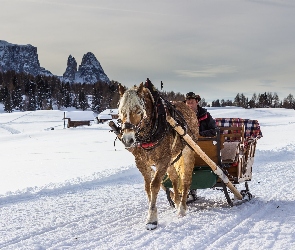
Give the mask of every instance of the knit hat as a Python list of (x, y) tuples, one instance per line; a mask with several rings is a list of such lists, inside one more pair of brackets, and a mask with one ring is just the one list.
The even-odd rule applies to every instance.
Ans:
[(185, 100), (194, 99), (195, 99), (199, 102), (201, 100), (200, 96), (195, 94), (194, 92), (188, 92), (186, 95), (186, 96)]

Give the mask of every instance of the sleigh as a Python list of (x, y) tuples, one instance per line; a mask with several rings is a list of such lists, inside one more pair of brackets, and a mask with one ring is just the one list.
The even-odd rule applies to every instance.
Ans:
[[(255, 151), (256, 141), (261, 135), (258, 122), (240, 119), (217, 119), (218, 130), (216, 136), (208, 138), (198, 138), (197, 118), (194, 111), (183, 102), (170, 102), (161, 96), (149, 79), (144, 83), (129, 89), (119, 84), (118, 89), (120, 96), (118, 108), (119, 119), (118, 126), (111, 121), (109, 125), (128, 151), (132, 153), (135, 158), (135, 162), (144, 179), (144, 186), (148, 200), (148, 212), (145, 229), (152, 230), (158, 228), (157, 197), (161, 185), (166, 192), (168, 200), (177, 209), (177, 215), (181, 217), (186, 215), (188, 194), (192, 189), (209, 188), (221, 186), (227, 198), (228, 203), (233, 205), (227, 189), (234, 194), (234, 199), (242, 202), (251, 198), (247, 183), (252, 179), (252, 168)], [(246, 190), (238, 191), (235, 185), (242, 183), (245, 183)], [(164, 178), (166, 172), (168, 176)]]
[[(204, 137), (200, 136), (198, 139), (197, 144), (200, 149), (195, 155), (195, 165), (192, 176), (191, 189), (192, 190), (212, 188), (217, 189), (222, 189), (229, 205), (232, 206), (244, 201), (250, 200), (252, 196), (249, 190), (248, 183), (252, 178), (252, 168), (254, 161), (255, 152), (257, 141), (262, 135), (258, 121), (256, 120), (233, 118), (217, 118), (216, 121), (217, 128), (215, 137)], [(172, 188), (172, 184), (167, 175), (163, 180), (162, 185), (166, 190), (167, 198), (171, 205), (173, 205), (173, 201), (170, 197), (170, 188)], [(245, 183), (245, 190), (237, 191), (236, 186), (241, 183)], [(214, 171), (214, 164), (222, 173)], [(234, 194), (234, 200), (229, 196), (232, 190)], [(183, 164), (182, 159), (175, 163), (177, 164)], [(222, 176), (228, 180), (227, 186)], [(230, 190), (228, 190), (228, 185), (230, 185)], [(240, 199), (235, 199), (237, 195)]]

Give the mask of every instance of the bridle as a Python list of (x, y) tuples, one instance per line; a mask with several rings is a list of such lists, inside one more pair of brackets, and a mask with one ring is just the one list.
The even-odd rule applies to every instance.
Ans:
[[(147, 90), (151, 98), (152, 106), (152, 111), (150, 117), (146, 116), (146, 117), (142, 116), (142, 117), (138, 124), (136, 125), (130, 122), (124, 122), (124, 124), (120, 118), (118, 121), (121, 124), (120, 129), (120, 134), (123, 135), (123, 130), (128, 129), (134, 131), (135, 135), (135, 142), (132, 146), (141, 147), (147, 150), (156, 147), (158, 144), (165, 136), (168, 131), (168, 125), (166, 121), (166, 116), (162, 117), (159, 119), (157, 103), (158, 103), (158, 100), (155, 101), (152, 95), (148, 88)], [(144, 98), (139, 101), (145, 102)], [(159, 122), (161, 119), (161, 125)]]
[(144, 117), (143, 116), (137, 125), (136, 125), (130, 122), (125, 122), (123, 123), (121, 119), (118, 119), (118, 122), (121, 123), (121, 131), (123, 134), (123, 130), (127, 129), (129, 130), (133, 130), (135, 134), (135, 138), (138, 138), (139, 137), (139, 133), (144, 131), (144, 127), (142, 128), (141, 128), (143, 123), (148, 119)]

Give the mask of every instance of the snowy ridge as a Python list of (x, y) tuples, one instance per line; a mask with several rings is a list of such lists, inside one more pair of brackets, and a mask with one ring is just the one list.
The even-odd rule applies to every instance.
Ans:
[[(0, 128), (0, 143), (1, 163), (0, 210), (1, 217), (0, 230), (0, 249), (129, 249), (187, 249), (191, 250), (198, 249), (295, 249), (294, 211), (295, 203), (295, 184), (294, 180), (295, 162), (295, 138), (289, 134), (295, 129), (294, 110), (276, 109), (256, 109), (250, 110), (227, 108), (213, 108), (209, 110), (213, 117), (234, 117), (256, 119), (260, 122), (263, 137), (258, 142), (253, 168), (253, 179), (249, 184), (250, 190), (254, 197), (250, 202), (234, 207), (229, 207), (222, 191), (209, 189), (198, 190), (198, 201), (190, 205), (187, 216), (178, 219), (174, 208), (169, 207), (164, 191), (160, 190), (158, 199), (159, 227), (152, 232), (145, 230), (145, 219), (148, 205), (144, 189), (143, 178), (135, 166), (133, 156), (125, 150), (118, 140), (114, 146), (115, 135), (109, 132), (108, 124), (95, 124), (83, 127), (63, 129), (63, 111), (42, 111), (6, 114), (0, 112), (0, 126), (19, 131), (19, 134), (13, 134), (6, 130)], [(238, 185), (239, 190), (245, 187)]]

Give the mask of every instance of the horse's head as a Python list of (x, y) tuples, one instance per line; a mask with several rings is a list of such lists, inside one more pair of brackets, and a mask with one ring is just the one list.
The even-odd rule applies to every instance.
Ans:
[(143, 120), (147, 118), (147, 113), (148, 113), (147, 109), (151, 107), (151, 102), (152, 101), (148, 102), (148, 97), (150, 96), (149, 101), (152, 98), (150, 93), (144, 86), (142, 82), (138, 87), (134, 86), (133, 88), (126, 90), (123, 86), (119, 84), (119, 91), (120, 97), (118, 111), (119, 118), (122, 124), (122, 141), (126, 148), (134, 146), (136, 142), (136, 136), (142, 128), (143, 124)]

